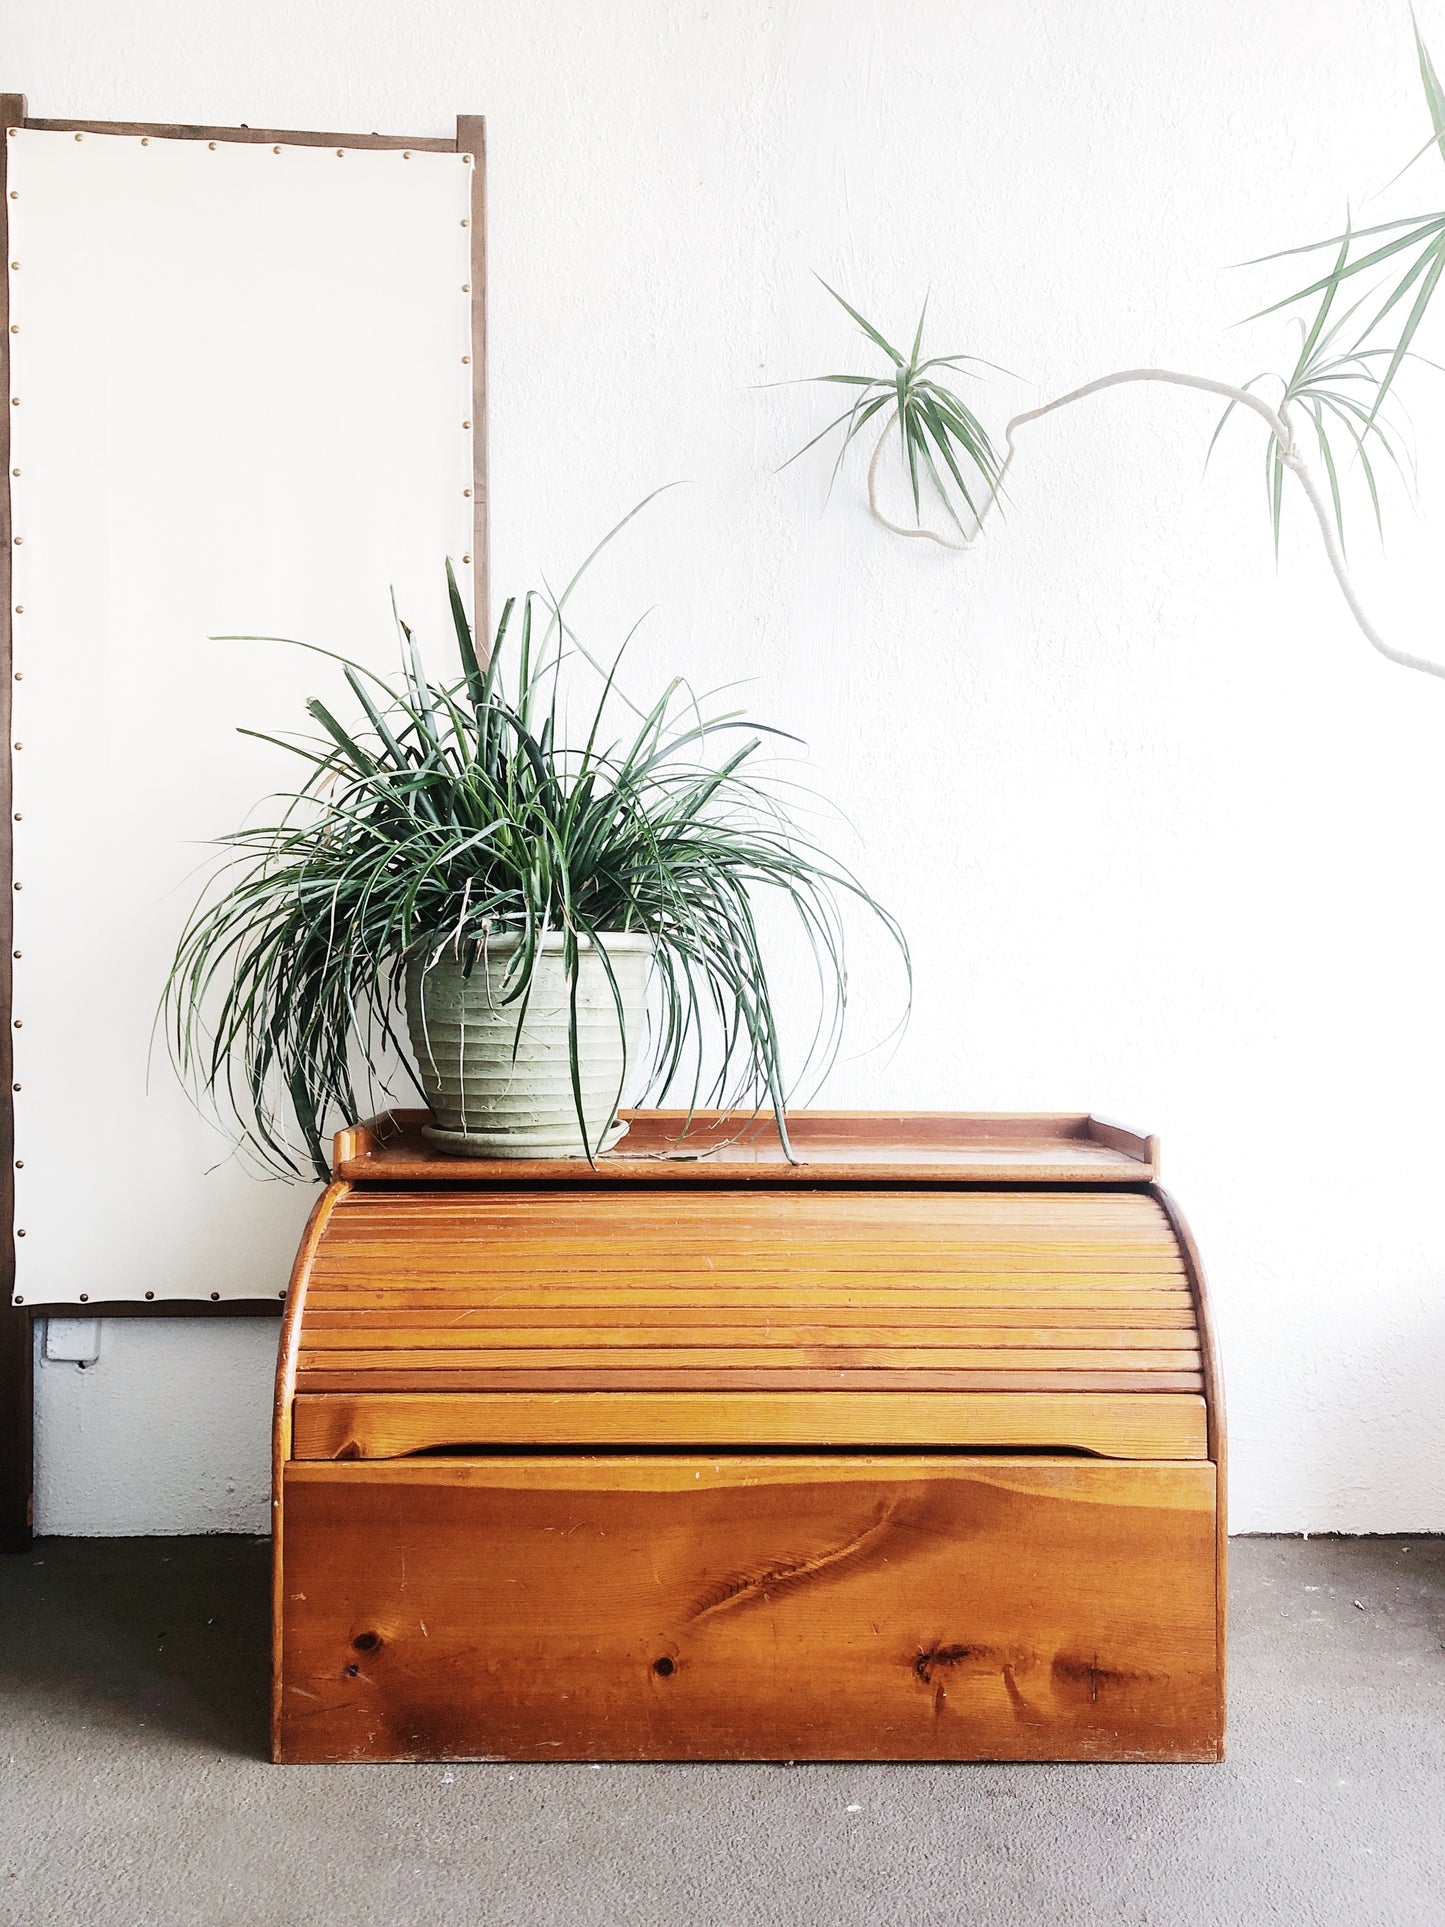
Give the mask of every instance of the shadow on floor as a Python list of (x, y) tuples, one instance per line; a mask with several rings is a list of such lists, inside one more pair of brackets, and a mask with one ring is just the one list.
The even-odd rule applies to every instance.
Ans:
[(264, 1539), (216, 1536), (172, 1539), (40, 1540), (30, 1551), (0, 1560), (0, 1692), (8, 1706), (27, 1705), (33, 1714), (86, 1727), (151, 1725), (207, 1750), (257, 1759), (268, 1752), (270, 1542)]

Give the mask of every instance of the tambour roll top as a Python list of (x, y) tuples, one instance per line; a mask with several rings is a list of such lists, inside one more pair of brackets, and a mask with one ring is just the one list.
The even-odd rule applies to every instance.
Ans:
[[(381, 1456), (479, 1441), (477, 1395), (649, 1394), (647, 1401), (609, 1411), (614, 1424), (634, 1413), (637, 1443), (671, 1436), (657, 1394), (690, 1401), (690, 1435), (702, 1443), (717, 1393), (752, 1394), (761, 1421), (784, 1395), (887, 1394), (852, 1409), (850, 1441), (867, 1434), (864, 1411), (876, 1409), (882, 1444), (908, 1407), (898, 1395), (974, 1394), (966, 1403), (917, 1400), (902, 1436), (1013, 1444), (1028, 1409), (1065, 1395), (1050, 1417), (1046, 1443), (1123, 1455), (1206, 1456), (1208, 1427), (1200, 1297), (1180, 1231), (1152, 1184), (1152, 1147), (1121, 1132), (1125, 1149), (1059, 1133), (1087, 1120), (954, 1120), (954, 1141), (918, 1132), (912, 1160), (878, 1161), (866, 1190), (850, 1175), (867, 1146), (834, 1118), (800, 1134), (798, 1166), (738, 1160), (729, 1150), (683, 1163), (641, 1153), (527, 1183), (527, 1167), (421, 1160), (413, 1129), (386, 1145), (378, 1127), (346, 1135), (340, 1167), (369, 1174), (335, 1189), (298, 1275), (289, 1347), (298, 1407), (295, 1451), (304, 1456)], [(1008, 1171), (1009, 1189), (971, 1173)]]

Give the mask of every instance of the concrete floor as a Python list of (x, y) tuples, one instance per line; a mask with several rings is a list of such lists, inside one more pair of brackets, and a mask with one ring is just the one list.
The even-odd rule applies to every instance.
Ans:
[(498, 1927), (903, 1927), (1150, 1923), (1152, 1927), (1375, 1927), (1445, 1924), (1445, 1539), (1247, 1540), (1233, 1545), (1231, 1760), (1222, 1767), (811, 1766), (274, 1768), (265, 1763), (267, 1548), (261, 1541), (222, 1539), (49, 1541), (0, 1565), (0, 1919), (10, 1927), (391, 1927), (391, 1923), (496, 1923)]

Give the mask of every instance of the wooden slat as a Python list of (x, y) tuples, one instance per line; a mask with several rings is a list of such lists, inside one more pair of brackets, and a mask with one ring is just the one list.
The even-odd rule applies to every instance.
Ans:
[(1143, 1191), (994, 1191), (900, 1187), (878, 1191), (844, 1191), (835, 1187), (797, 1191), (671, 1191), (665, 1187), (648, 1191), (552, 1187), (512, 1190), (483, 1185), (466, 1189), (352, 1189), (349, 1215), (378, 1224), (417, 1215), (468, 1218), (487, 1211), (501, 1220), (574, 1216), (632, 1218), (644, 1213), (664, 1224), (689, 1224), (736, 1215), (743, 1224), (772, 1219), (825, 1224), (906, 1224), (916, 1213), (945, 1223), (1129, 1224), (1169, 1227), (1159, 1202)]
[(1159, 1460), (1207, 1457), (1204, 1399), (1192, 1395), (915, 1393), (860, 1392), (776, 1393), (535, 1393), (303, 1395), (295, 1401), (292, 1451), (300, 1459), (387, 1459), (442, 1446), (671, 1445), (702, 1448), (782, 1446), (981, 1446), (1038, 1450), (1072, 1448), (1112, 1457)]
[(773, 1305), (758, 1300), (756, 1294), (674, 1295), (659, 1292), (581, 1304), (545, 1302), (550, 1294), (533, 1294), (531, 1304), (461, 1304), (438, 1308), (412, 1294), (400, 1294), (392, 1301), (348, 1302), (347, 1293), (335, 1293), (327, 1303), (308, 1298), (307, 1333), (341, 1329), (436, 1330), (455, 1334), (463, 1330), (512, 1328), (522, 1330), (637, 1330), (650, 1318), (669, 1331), (721, 1325), (772, 1326), (783, 1313), (793, 1327), (862, 1328), (873, 1326), (890, 1311), (889, 1329), (897, 1333), (896, 1313), (906, 1310), (910, 1334), (917, 1329), (911, 1314), (926, 1313), (919, 1326), (934, 1322), (958, 1330), (1007, 1327), (1087, 1330), (1108, 1329), (1194, 1331), (1194, 1316), (1188, 1300), (1122, 1311), (1093, 1305), (1020, 1304), (1013, 1302), (960, 1303), (941, 1294), (912, 1294), (903, 1305), (865, 1304), (842, 1298), (800, 1303), (797, 1297), (780, 1295)]
[(465, 1271), (402, 1277), (388, 1269), (371, 1273), (319, 1263), (312, 1273), (312, 1303), (362, 1305), (375, 1301), (400, 1301), (444, 1309), (450, 1305), (678, 1305), (716, 1301), (722, 1305), (769, 1305), (778, 1293), (787, 1293), (801, 1305), (847, 1302), (859, 1305), (987, 1305), (1153, 1305), (1194, 1302), (1185, 1275), (1141, 1272), (1025, 1272), (959, 1272), (955, 1274), (873, 1274), (817, 1272), (779, 1276), (696, 1274), (566, 1274), (565, 1278), (479, 1278)]
[[(424, 1218), (429, 1224), (473, 1227), (483, 1222), (524, 1235), (537, 1226), (574, 1226), (595, 1237), (598, 1225), (661, 1227), (681, 1235), (694, 1226), (711, 1228), (734, 1216), (741, 1237), (753, 1226), (768, 1234), (784, 1224), (821, 1227), (837, 1233), (861, 1226), (887, 1225), (903, 1238), (991, 1226), (1056, 1231), (1103, 1226), (1134, 1234), (1168, 1238), (1168, 1225), (1152, 1201), (1105, 1193), (1041, 1195), (893, 1189), (879, 1192), (719, 1192), (676, 1194), (663, 1191), (580, 1194), (560, 1190), (517, 1194), (470, 1192), (353, 1193), (346, 1221), (356, 1227), (383, 1230)], [(1010, 1211), (1004, 1201), (1016, 1194), (1020, 1208)]]
[(926, 1326), (948, 1326), (963, 1332), (982, 1326), (1063, 1329), (1195, 1330), (1195, 1315), (1189, 1303), (1173, 1296), (1149, 1302), (1089, 1304), (1054, 1299), (939, 1303), (937, 1294), (898, 1294), (899, 1304), (879, 1303), (876, 1293), (857, 1303), (836, 1300), (801, 1303), (780, 1294), (772, 1307), (741, 1296), (710, 1304), (693, 1293), (674, 1303), (661, 1293), (638, 1293), (632, 1302), (578, 1303), (572, 1296), (560, 1303), (442, 1304), (400, 1294), (394, 1300), (349, 1304), (344, 1293), (335, 1293), (320, 1301), (309, 1301), (308, 1329), (327, 1330), (353, 1324), (359, 1329), (389, 1326), (413, 1329), (530, 1328), (592, 1331), (650, 1323), (665, 1324), (672, 1331), (713, 1324), (777, 1324), (785, 1317), (795, 1324), (858, 1327), (884, 1323), (896, 1332)]
[[(847, 1353), (852, 1357), (874, 1350), (892, 1355), (900, 1348), (897, 1327), (753, 1322), (699, 1327), (588, 1324), (585, 1334), (587, 1351), (623, 1349), (644, 1364), (652, 1350), (693, 1354), (755, 1350)], [(422, 1327), (346, 1320), (318, 1329), (314, 1317), (307, 1324), (302, 1356), (381, 1350), (399, 1356), (411, 1353), (442, 1353), (455, 1357), (478, 1352), (567, 1352), (577, 1348), (584, 1336), (576, 1326), (491, 1326), (470, 1320), (464, 1325)], [(952, 1326), (910, 1326), (906, 1334), (907, 1351), (943, 1353), (990, 1351), (1029, 1354), (1037, 1350), (1109, 1355), (1118, 1352), (1200, 1356), (1195, 1332), (1041, 1327), (973, 1327), (964, 1332)]]
[(661, 1248), (638, 1262), (622, 1250), (591, 1254), (591, 1263), (563, 1247), (549, 1257), (544, 1251), (519, 1256), (493, 1249), (433, 1264), (427, 1248), (415, 1246), (404, 1256), (398, 1245), (352, 1256), (329, 1251), (316, 1265), (316, 1284), (331, 1287), (359, 1276), (425, 1287), (428, 1280), (473, 1279), (482, 1286), (521, 1282), (629, 1279), (648, 1284), (682, 1278), (791, 1285), (854, 1279), (873, 1286), (891, 1279), (917, 1284), (992, 1275), (1009, 1268), (1026, 1284), (1031, 1273), (1117, 1280), (1122, 1287), (1156, 1279), (1177, 1288), (1184, 1280), (1183, 1270), (1146, 1254), (1135, 1260), (1117, 1249), (1092, 1252), (1057, 1246), (1033, 1249), (996, 1247), (958, 1252), (862, 1251), (850, 1262), (840, 1253), (831, 1266), (803, 1253), (792, 1268), (780, 1269), (776, 1251), (767, 1261), (750, 1262), (750, 1254), (679, 1254)]
[[(1059, 1350), (1041, 1356), (1033, 1346), (1001, 1347), (962, 1346), (954, 1342), (932, 1346), (908, 1344), (774, 1344), (761, 1337), (756, 1344), (636, 1345), (621, 1348), (628, 1362), (640, 1369), (714, 1370), (763, 1365), (779, 1368), (851, 1367), (861, 1369), (1135, 1370), (1176, 1370), (1198, 1365), (1198, 1349), (1121, 1352), (1104, 1348)], [(304, 1332), (300, 1352), (301, 1368), (368, 1370), (383, 1358), (392, 1369), (422, 1371), (445, 1368), (605, 1368), (618, 1362), (618, 1347), (581, 1344), (578, 1333), (540, 1358), (536, 1346), (467, 1346), (412, 1348), (386, 1343), (372, 1350), (336, 1345), (316, 1348)]]
[(963, 1233), (986, 1239), (990, 1230), (1012, 1244), (1038, 1236), (1147, 1242), (1167, 1250), (1178, 1250), (1166, 1221), (1152, 1204), (1146, 1214), (1113, 1215), (1107, 1195), (1085, 1212), (1005, 1210), (965, 1195), (893, 1191), (870, 1199), (840, 1193), (739, 1194), (729, 1214), (725, 1195), (675, 1197), (658, 1193), (573, 1198), (566, 1194), (540, 1194), (515, 1202), (475, 1194), (462, 1209), (442, 1193), (434, 1201), (409, 1193), (407, 1207), (382, 1209), (354, 1195), (336, 1235), (381, 1239), (425, 1223), (428, 1237), (527, 1241), (575, 1236), (581, 1246), (601, 1247), (631, 1232), (685, 1241), (691, 1236), (711, 1239), (722, 1229), (743, 1244), (772, 1241), (779, 1234), (844, 1243), (860, 1230), (885, 1231), (908, 1245), (950, 1242)]
[(502, 1186), (495, 1178), (490, 1185), (473, 1187), (353, 1188), (350, 1212), (380, 1222), (425, 1213), (466, 1217), (481, 1209), (524, 1220), (528, 1215), (600, 1214), (618, 1219), (649, 1213), (680, 1224), (726, 1213), (730, 1205), (748, 1219), (811, 1217), (827, 1221), (897, 1219), (901, 1208), (947, 1220), (987, 1221), (1019, 1215), (1024, 1221), (1065, 1223), (1102, 1220), (1153, 1225), (1166, 1217), (1156, 1199), (1147, 1192), (1103, 1189), (932, 1187), (770, 1189), (718, 1187), (705, 1191), (677, 1191), (666, 1187), (615, 1189), (586, 1184), (521, 1187)]
[[(434, 1391), (639, 1390), (862, 1390), (1076, 1392), (1201, 1392), (1205, 1385), (1200, 1371), (1087, 1371), (1060, 1369), (1005, 1370), (732, 1367), (723, 1369), (640, 1369), (614, 1364), (590, 1370), (549, 1365), (534, 1369), (437, 1369), (426, 1373), (426, 1386)], [(309, 1392), (348, 1392), (358, 1389), (358, 1368), (340, 1368), (330, 1360), (325, 1368), (298, 1369), (296, 1389)], [(417, 1391), (417, 1367), (365, 1369), (365, 1388), (376, 1391)]]

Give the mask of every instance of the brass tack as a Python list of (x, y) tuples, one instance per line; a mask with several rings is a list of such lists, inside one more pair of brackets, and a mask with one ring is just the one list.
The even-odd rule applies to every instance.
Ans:
[(14, 1028), (18, 1029), (23, 1027), (23, 1020), (16, 1019), (13, 1020)]
[(410, 160), (411, 156), (411, 152), (408, 150), (404, 150), (401, 157), (405, 160)]
[(340, 149), (335, 150), (337, 157), (344, 157), (345, 153), (345, 149)]
[(146, 1300), (154, 1300), (154, 1292), (149, 1290), (145, 1292), (144, 1296)]
[(12, 1085), (12, 1090), (15, 1092), (20, 1092), (23, 1088), (20, 1083), (17, 1082)]
[(472, 490), (468, 487), (463, 490), (464, 497), (470, 498), (472, 494)]
[(470, 355), (464, 355), (461, 359), (464, 365), (470, 363), (471, 359)]
[(17, 134), (19, 130), (17, 127), (12, 125), (8, 129), (7, 131), (10, 138), (14, 138)]
[(214, 1291), (209, 1295), (213, 1301), (218, 1301), (220, 1297), (220, 1293)]
[(78, 142), (83, 141), (83, 135), (79, 132), (74, 134), (74, 139)]
[(12, 260), (10, 263), (10, 267), (12, 271), (18, 271), (20, 267), (20, 264), (18, 260)]
[(140, 144), (147, 147), (150, 143), (149, 137), (141, 137)]
[(18, 535), (13, 538), (15, 546), (19, 546), (23, 545), (24, 538)]
[(79, 1298), (80, 1302), (89, 1302), (89, 1293), (80, 1293)]
[(17, 671), (14, 674), (14, 680), (18, 681), (23, 680), (23, 672)]
[(469, 221), (466, 219), (462, 219), (460, 223), (461, 227), (465, 229), (469, 226)]
[(13, 334), (19, 334), (20, 329), (18, 324), (11, 324), (10, 332)]
[(465, 153), (462, 157), (464, 163), (469, 165), (473, 163), (474, 157), (471, 153)]
[(464, 430), (470, 430), (472, 425), (469, 420), (464, 420), (462, 426)]
[(19, 407), (20, 403), (20, 398), (17, 396), (12, 396), (11, 400), (13, 406)]
[(465, 294), (470, 294), (470, 284), (462, 284), (461, 291)]
[[(14, 813), (14, 820), (18, 822), (23, 820), (23, 814), (18, 811)], [(20, 953), (16, 952), (17, 956)]]
[(462, 560), (465, 565), (470, 565), (472, 560), (471, 555), (463, 555)]
[(273, 148), (273, 154), (280, 155), (282, 151), (281, 145), (275, 145)]
[(15, 1162), (15, 1169), (24, 1169), (24, 1159), (17, 1159)]
[[(15, 605), (15, 614), (24, 614), (24, 605)], [(19, 474), (18, 470), (14, 473)]]
[(13, 885), (13, 889), (18, 892), (23, 888), (22, 882), (16, 881)]
[(17, 752), (23, 750), (23, 743), (17, 741), (12, 745)]
[(19, 198), (18, 190), (11, 189), (8, 196), (13, 200)]
[(20, 950), (17, 949), (12, 952), (13, 957), (17, 960), (22, 958), (23, 954)]
[(16, 1294), (13, 1300), (14, 1305), (21, 1305), (25, 1302), (22, 1294)]
[(208, 148), (212, 151), (216, 151), (218, 144), (214, 141), (208, 142)]

